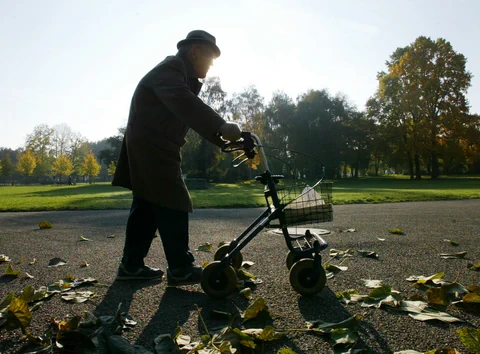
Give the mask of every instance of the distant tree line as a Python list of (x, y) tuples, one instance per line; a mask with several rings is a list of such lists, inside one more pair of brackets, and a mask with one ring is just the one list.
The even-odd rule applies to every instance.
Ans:
[[(326, 90), (311, 90), (298, 96), (295, 101), (283, 92), (275, 92), (267, 104), (254, 85), (230, 96), (222, 89), (219, 77), (211, 77), (206, 80), (200, 97), (226, 119), (237, 122), (243, 130), (253, 132), (260, 136), (267, 152), (271, 157), (271, 169), (277, 173), (289, 173), (295, 176), (317, 177), (324, 173), (326, 178), (358, 177), (362, 175), (407, 174), (412, 179), (420, 179), (423, 174), (435, 179), (442, 174), (480, 174), (480, 115), (469, 113), (469, 106), (465, 96), (471, 84), (472, 75), (466, 69), (466, 58), (453, 50), (451, 44), (443, 39), (432, 40), (426, 37), (418, 37), (413, 43), (394, 52), (386, 63), (386, 69), (378, 74), (378, 89), (367, 102), (365, 111), (361, 111), (349, 103), (347, 97), (340, 94), (333, 96)], [(4, 182), (22, 176), (33, 182), (65, 181), (68, 177), (92, 182), (95, 178), (107, 181), (115, 170), (125, 129), (119, 128), (118, 134), (94, 143), (88, 141), (63, 124), (52, 128), (45, 125), (35, 127), (34, 132), (28, 136), (24, 147), (18, 151), (0, 149), (0, 173)], [(182, 150), (183, 158), (182, 169), (185, 176), (227, 182), (250, 178), (259, 165), (258, 158), (236, 169), (231, 168), (231, 159), (191, 130), (187, 135), (187, 142)], [(319, 172), (319, 165), (325, 168)]]

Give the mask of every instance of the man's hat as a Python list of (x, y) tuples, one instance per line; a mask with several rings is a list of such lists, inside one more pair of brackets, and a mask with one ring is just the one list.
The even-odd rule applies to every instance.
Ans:
[(215, 37), (205, 31), (201, 30), (195, 30), (190, 32), (189, 32), (186, 38), (177, 43), (177, 49), (180, 49), (181, 46), (187, 43), (192, 42), (207, 43), (211, 45), (215, 51), (216, 57), (219, 57), (221, 53), (220, 50), (216, 44), (216, 40)]

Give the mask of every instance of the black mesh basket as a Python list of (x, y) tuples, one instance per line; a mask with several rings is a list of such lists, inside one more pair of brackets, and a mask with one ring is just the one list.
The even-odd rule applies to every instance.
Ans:
[(277, 189), (277, 193), (280, 200), (285, 218), (286, 225), (312, 224), (317, 223), (328, 222), (333, 220), (332, 194), (332, 182), (318, 182), (312, 187), (305, 183), (296, 182), (288, 186), (282, 186)]

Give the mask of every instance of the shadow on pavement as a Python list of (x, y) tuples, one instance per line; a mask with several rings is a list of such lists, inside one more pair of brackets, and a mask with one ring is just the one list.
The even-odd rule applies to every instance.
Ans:
[(192, 290), (185, 290), (181, 288), (167, 287), (158, 307), (157, 311), (140, 335), (135, 344), (141, 345), (150, 350), (153, 350), (154, 346), (153, 340), (158, 336), (162, 334), (172, 334), (177, 325), (181, 327), (190, 317), (192, 311), (196, 311), (196, 303), (200, 308), (207, 302), (208, 298), (203, 292)]
[(121, 312), (129, 312), (130, 306), (135, 292), (143, 288), (152, 286), (162, 281), (160, 280), (157, 281), (147, 280), (145, 281), (114, 281), (103, 298), (100, 304), (99, 303), (94, 312), (95, 316), (114, 316), (117, 310), (119, 303), (122, 303), (121, 308)]
[[(306, 321), (312, 321), (319, 320), (330, 323), (337, 323), (347, 319), (355, 314), (350, 312), (337, 300), (336, 295), (332, 290), (327, 287), (315, 296), (309, 297), (300, 297), (298, 301), (299, 310)], [(376, 353), (369, 346), (360, 339), (354, 347), (358, 349), (366, 349), (372, 353)], [(377, 331), (375, 337), (381, 347), (388, 351), (388, 347), (386, 342), (382, 340)], [(363, 329), (364, 324), (361, 320), (357, 325), (357, 331), (365, 333)], [(323, 335), (323, 339), (328, 342), (330, 337)], [(369, 328), (370, 335), (373, 329), (374, 328)]]

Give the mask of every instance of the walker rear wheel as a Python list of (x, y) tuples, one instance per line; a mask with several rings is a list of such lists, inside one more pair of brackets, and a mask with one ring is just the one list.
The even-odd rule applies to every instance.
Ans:
[[(318, 293), (325, 287), (326, 283), (326, 275), (325, 271), (322, 266), (317, 270), (314, 269), (314, 259), (302, 259), (293, 264), (290, 270), (289, 277), (291, 285), (295, 291), (302, 295), (306, 296), (310, 296)], [(316, 276), (315, 273), (319, 273)]]
[(205, 293), (213, 298), (221, 299), (226, 297), (232, 293), (236, 289), (237, 285), (237, 276), (235, 270), (230, 266), (226, 266), (222, 265), (218, 260), (207, 265), (204, 269), (202, 273), (201, 282), (201, 287)]
[[(223, 259), (228, 253), (229, 249), (229, 244), (225, 244), (220, 247), (217, 250), (214, 255), (214, 259), (215, 261), (219, 261)], [(241, 253), (242, 252), (236, 252), (231, 259), (231, 263), (232, 267), (236, 269), (240, 269), (242, 265), (243, 261), (243, 257)]]

